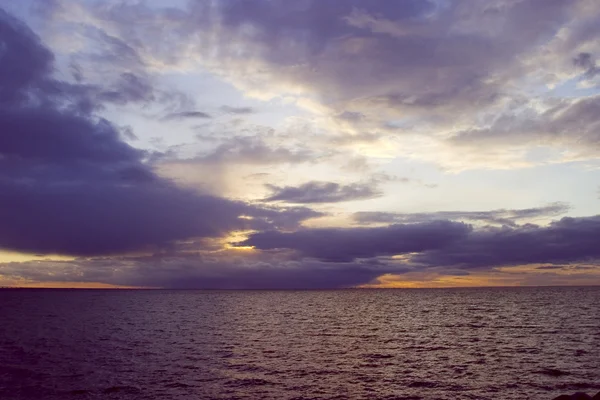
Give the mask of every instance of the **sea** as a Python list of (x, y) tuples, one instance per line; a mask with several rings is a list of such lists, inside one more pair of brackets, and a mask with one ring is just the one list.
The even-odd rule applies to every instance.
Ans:
[(561, 394), (582, 391), (592, 395), (600, 391), (600, 287), (546, 287), (534, 288), (403, 289), (368, 289), (313, 291), (75, 290), (29, 289), (0, 289), (0, 399), (273, 399), (284, 400), (333, 399), (504, 399), (552, 399)]

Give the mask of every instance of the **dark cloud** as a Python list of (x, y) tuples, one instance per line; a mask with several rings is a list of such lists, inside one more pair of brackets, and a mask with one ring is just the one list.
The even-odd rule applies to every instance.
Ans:
[[(468, 274), (470, 269), (527, 264), (548, 264), (542, 270), (577, 262), (595, 262), (599, 257), (600, 217), (566, 218), (543, 227), (524, 223), (554, 217), (568, 211), (564, 203), (522, 210), (495, 210), (482, 212), (392, 213), (356, 213), (358, 223), (382, 223), (390, 226), (316, 229), (300, 228), (302, 221), (324, 215), (306, 207), (259, 207), (183, 189), (155, 173), (150, 164), (176, 160), (177, 153), (152, 154), (130, 147), (120, 137), (134, 138), (133, 132), (118, 127), (95, 114), (107, 104), (119, 105), (160, 103), (165, 108), (157, 113), (168, 121), (211, 117), (198, 110), (185, 94), (157, 88), (153, 76), (156, 65), (179, 68), (192, 60), (205, 63), (203, 68), (235, 83), (236, 87), (266, 96), (292, 92), (303, 100), (322, 101), (324, 119), (340, 131), (314, 142), (328, 145), (305, 147), (316, 135), (239, 134), (210, 133), (209, 149), (184, 162), (208, 165), (201, 174), (212, 174), (214, 165), (270, 165), (314, 162), (341, 145), (375, 145), (402, 130), (418, 133), (439, 130), (442, 143), (450, 149), (500, 150), (512, 146), (559, 145), (594, 152), (600, 142), (600, 97), (522, 100), (515, 92), (516, 83), (528, 82), (541, 58), (540, 46), (559, 61), (543, 64), (549, 75), (573, 74), (576, 67), (586, 80), (599, 74), (595, 56), (581, 45), (598, 39), (598, 20), (576, 21), (578, 1), (552, 0), (496, 1), (492, 2), (413, 0), (307, 0), (292, 2), (281, 0), (197, 0), (183, 10), (150, 8), (142, 2), (94, 2), (81, 5), (81, 35), (96, 42), (66, 61), (71, 67), (73, 83), (54, 79), (54, 56), (27, 27), (0, 10), (0, 248), (20, 251), (95, 256), (142, 250), (158, 253), (155, 257), (82, 259), (66, 263), (40, 263), (1, 265), (0, 274), (39, 280), (88, 280), (108, 283), (182, 288), (321, 288), (355, 286), (386, 273), (401, 273), (415, 268), (431, 269), (451, 275)], [(343, 185), (329, 182), (309, 182), (297, 187), (277, 186), (268, 200), (302, 204), (337, 202), (378, 196), (377, 181), (364, 184)], [(250, 256), (220, 255), (222, 239), (238, 229), (254, 231), (239, 246), (255, 246)], [(251, 107), (222, 106), (215, 112), (242, 115), (256, 112)], [(464, 129), (448, 139), (448, 131), (434, 129), (449, 120)], [(553, 45), (560, 30), (565, 50)], [(198, 249), (207, 251), (204, 255), (185, 255)], [(478, 222), (475, 227), (457, 221)], [(557, 71), (556, 62), (568, 66)], [(68, 8), (60, 15), (70, 19)]]
[(353, 217), (359, 224), (380, 223), (384, 223), (388, 224), (397, 223), (414, 223), (438, 220), (450, 220), (475, 221), (487, 224), (497, 224), (515, 227), (518, 223), (535, 219), (555, 217), (567, 213), (570, 207), (566, 204), (562, 203), (554, 203), (546, 206), (534, 208), (513, 210), (505, 209), (486, 211), (443, 211), (428, 213), (400, 213), (378, 212), (359, 212), (354, 214)]
[(407, 268), (390, 266), (378, 262), (326, 263), (315, 261), (298, 262), (283, 260), (278, 260), (273, 257), (209, 257), (202, 255), (184, 255), (170, 256), (158, 256), (99, 259), (84, 259), (62, 262), (48, 261), (0, 264), (0, 274), (18, 280), (22, 279), (40, 282), (52, 281), (73, 282), (97, 282), (109, 284), (177, 289), (326, 289), (352, 287), (371, 281), (381, 274), (391, 271), (404, 272)]
[(316, 211), (306, 207), (297, 206), (299, 207), (267, 207), (253, 208), (247, 207), (250, 212), (246, 215), (254, 219), (246, 226), (251, 229), (264, 230), (272, 229), (273, 227), (284, 230), (290, 230), (299, 228), (301, 222), (313, 218), (321, 217), (326, 215), (325, 213)]
[[(32, 86), (37, 82), (39, 77), (51, 72), (51, 66), (54, 56), (48, 49), (38, 45), (38, 40), (34, 33), (19, 21), (13, 18), (0, 8), (0, 78), (3, 82), (0, 86), (0, 105), (6, 106), (16, 102), (21, 103), (27, 101), (28, 91), (33, 90)], [(18, 51), (21, 48), (28, 51)]]
[(135, 134), (133, 130), (130, 126), (126, 126), (121, 128), (121, 134), (123, 138), (127, 140), (134, 141), (139, 140), (139, 138)]
[(600, 216), (576, 218), (565, 217), (546, 226), (531, 225), (494, 227), (490, 226), (474, 229), (466, 224), (447, 221), (426, 222), (374, 228), (303, 229), (289, 233), (271, 231), (253, 234), (239, 244), (265, 250), (287, 249), (294, 251), (301, 257), (309, 257), (331, 262), (337, 262), (382, 256), (405, 255), (404, 263), (421, 268), (454, 269), (482, 268), (486, 269), (503, 266), (538, 264), (560, 265), (579, 262), (597, 263), (600, 258), (598, 239), (600, 232)]
[(274, 192), (271, 196), (265, 199), (265, 201), (279, 201), (291, 203), (309, 204), (312, 203), (331, 203), (348, 201), (369, 199), (381, 196), (383, 194), (377, 188), (374, 182), (368, 183), (358, 183), (346, 185), (342, 185), (332, 182), (325, 182), (311, 181), (296, 187), (290, 186), (281, 187), (274, 185), (266, 185)]
[(379, 228), (336, 228), (302, 229), (295, 232), (288, 232), (268, 231), (251, 234), (247, 239), (239, 244), (243, 246), (253, 246), (260, 250), (290, 249), (298, 252), (301, 256), (336, 262), (349, 261), (364, 258), (373, 258), (379, 256), (387, 256), (417, 252), (448, 246), (454, 241), (458, 241), (468, 235), (472, 228), (464, 223), (445, 221), (435, 221), (418, 224), (394, 225)]
[[(113, 124), (92, 114), (100, 100), (91, 95), (85, 86), (66, 84), (51, 78), (53, 56), (27, 27), (0, 10), (0, 221), (0, 248), (27, 252), (84, 255), (108, 254), (166, 246), (175, 241), (193, 237), (219, 237), (232, 230), (275, 227), (284, 228), (297, 227), (299, 221), (318, 214), (304, 208), (281, 210), (276, 209), (259, 209), (245, 204), (182, 189), (155, 174), (143, 160), (149, 155), (121, 141), (119, 131)], [(128, 77), (123, 93), (115, 94), (115, 98), (145, 95), (134, 77)]]
[(572, 218), (565, 217), (546, 226), (526, 225), (514, 228), (506, 227), (497, 228), (491, 227), (475, 231), (462, 240), (456, 241), (445, 248), (427, 251), (414, 257), (414, 261), (436, 266), (487, 267), (504, 266), (543, 263), (559, 264), (572, 262), (593, 261), (600, 259), (600, 246), (598, 246), (598, 238), (600, 234), (600, 216)]
[(108, 102), (120, 105), (122, 105), (133, 102), (150, 102), (155, 100), (156, 98), (155, 90), (148, 78), (143, 77), (132, 73), (122, 73), (119, 77), (113, 90), (99, 90), (97, 97), (100, 102)]
[(245, 115), (252, 114), (256, 112), (252, 107), (238, 107), (226, 106), (222, 106), (221, 109), (225, 112), (230, 114)]
[(352, 287), (371, 281), (379, 275), (393, 268), (365, 263), (325, 263), (313, 261), (295, 262), (290, 261), (277, 263), (271, 260), (247, 262), (239, 259), (227, 262), (221, 261), (209, 261), (196, 258), (148, 260), (151, 264), (150, 271), (146, 268), (136, 276), (135, 280), (148, 286), (154, 285), (172, 288), (240, 289), (324, 289)]
[(584, 78), (590, 79), (594, 77), (598, 74), (600, 74), (600, 67), (596, 66), (596, 61), (590, 53), (579, 53), (573, 60), (574, 65), (584, 70)]
[(211, 115), (201, 111), (182, 111), (178, 112), (170, 113), (163, 117), (162, 119), (166, 121), (180, 120), (191, 119), (208, 119), (212, 118)]
[[(467, 276), (472, 269), (490, 269), (502, 266), (540, 264), (536, 269), (544, 273), (555, 270), (574, 271), (596, 270), (600, 254), (597, 239), (600, 232), (600, 216), (580, 218), (564, 218), (544, 227), (529, 225), (513, 228), (509, 227), (472, 229), (467, 225), (445, 221), (430, 223), (400, 225), (383, 228), (305, 229), (293, 233), (271, 232), (257, 233), (238, 245), (253, 245), (265, 251), (194, 254), (160, 254), (149, 257), (117, 257), (75, 260), (66, 262), (50, 261), (0, 264), (0, 274), (8, 278), (38, 281), (86, 281), (125, 285), (178, 288), (237, 289), (293, 289), (349, 287), (371, 282), (382, 274), (401, 274), (409, 272), (429, 271), (439, 275)], [(403, 260), (391, 260), (385, 256), (404, 254)], [(597, 279), (597, 275), (590, 274), (588, 279)], [(536, 278), (530, 278), (527, 282), (536, 283)], [(537, 283), (546, 281), (542, 277)]]

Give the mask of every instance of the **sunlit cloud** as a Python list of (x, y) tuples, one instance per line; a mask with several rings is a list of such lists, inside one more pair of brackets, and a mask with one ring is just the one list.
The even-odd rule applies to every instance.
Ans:
[(168, 2), (24, 0), (25, 7), (0, 6), (0, 276), (6, 286), (272, 288), (501, 286), (584, 284), (598, 283), (599, 254), (595, 239), (600, 234), (597, 189), (600, 179), (600, 6), (597, 1), (498, 0), (491, 2), (418, 0), (399, 3), (378, 0), (320, 1), (207, 0)]

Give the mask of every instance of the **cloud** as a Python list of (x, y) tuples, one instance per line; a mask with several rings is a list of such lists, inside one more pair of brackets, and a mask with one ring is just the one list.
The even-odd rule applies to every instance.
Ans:
[(467, 236), (472, 228), (464, 223), (445, 221), (434, 221), (420, 224), (392, 225), (387, 227), (365, 228), (333, 228), (303, 229), (293, 232), (268, 231), (251, 234), (248, 239), (238, 244), (242, 246), (253, 246), (259, 250), (290, 249), (298, 252), (301, 256), (336, 262), (347, 262), (363, 258), (373, 258), (379, 256), (388, 256), (418, 252), (446, 246)]
[(361, 200), (379, 197), (383, 194), (375, 187), (374, 183), (358, 183), (346, 185), (342, 185), (332, 182), (325, 182), (311, 181), (296, 187), (290, 186), (281, 187), (274, 185), (267, 185), (273, 192), (271, 196), (265, 199), (265, 201), (280, 201), (290, 203), (310, 204), (311, 203), (332, 203), (356, 200)]
[(545, 226), (527, 224), (520, 226), (504, 226), (500, 227), (486, 226), (475, 228), (467, 224), (442, 220), (373, 228), (333, 228), (303, 229), (293, 232), (283, 232), (269, 231), (252, 234), (238, 245), (251, 246), (263, 250), (290, 250), (296, 252), (298, 256), (318, 259), (327, 262), (350, 262), (356, 260), (403, 255), (402, 265), (424, 270), (433, 268), (439, 273), (447, 270), (464, 269), (490, 269), (500, 267), (539, 264), (559, 265), (582, 262), (595, 264), (600, 260), (600, 249), (597, 245), (597, 238), (600, 233), (600, 216), (574, 218), (566, 217)]
[(453, 145), (463, 148), (482, 149), (489, 147), (496, 149), (510, 149), (519, 146), (558, 146), (570, 150), (573, 155), (584, 157), (588, 154), (595, 159), (600, 143), (600, 96), (591, 96), (583, 98), (570, 99), (548, 102), (541, 111), (535, 108), (524, 109), (520, 114), (509, 113), (500, 115), (488, 127), (470, 129), (457, 132), (447, 141)]
[(131, 73), (122, 73), (119, 77), (114, 90), (100, 91), (97, 95), (100, 102), (109, 102), (121, 105), (131, 102), (150, 102), (156, 100), (154, 88), (147, 78)]
[(530, 221), (542, 218), (549, 218), (558, 216), (567, 212), (570, 208), (568, 204), (562, 203), (554, 203), (546, 206), (534, 208), (513, 210), (505, 209), (486, 211), (442, 211), (427, 213), (401, 213), (379, 212), (358, 212), (353, 215), (354, 220), (360, 224), (379, 223), (393, 224), (402, 223), (416, 223), (437, 220), (445, 220), (476, 221), (485, 224), (494, 224), (505, 225), (515, 227), (523, 221)]
[[(112, 123), (93, 114), (102, 100), (89, 94), (85, 86), (66, 84), (51, 77), (53, 56), (27, 27), (4, 12), (0, 13), (0, 120), (0, 247), (23, 252), (83, 255), (94, 255), (153, 249), (168, 246), (174, 242), (192, 237), (221, 237), (234, 230), (266, 228), (278, 225), (282, 228), (296, 227), (300, 220), (319, 214), (305, 208), (294, 208), (285, 210), (261, 208), (180, 188), (155, 174), (144, 160), (149, 155), (121, 141), (119, 131)], [(125, 86), (123, 97), (131, 96), (131, 87)]]
[[(143, 48), (139, 46), (141, 42), (133, 43), (109, 29), (105, 29), (79, 21), (56, 26), (43, 32), (47, 41), (53, 42), (51, 47), (58, 48), (58, 53), (61, 57), (61, 64), (66, 63), (68, 67), (61, 71), (61, 77), (64, 81), (75, 82), (77, 90), (88, 92), (87, 96), (95, 100), (94, 106), (101, 106), (107, 103), (120, 106), (135, 103), (145, 106), (159, 106), (162, 112), (172, 113), (195, 107), (191, 97), (173, 87), (162, 87), (152, 66), (145, 57)], [(43, 19), (50, 19), (53, 14), (69, 13), (69, 3), (59, 0), (54, 0), (37, 4), (33, 9), (41, 11)], [(89, 22), (78, 10), (71, 10)], [(87, 46), (92, 42), (96, 46)]]
[[(302, 222), (324, 215), (307, 207), (272, 207), (235, 201), (180, 187), (153, 169), (184, 165), (187, 176), (237, 187), (236, 199), (249, 191), (248, 181), (261, 188), (247, 198), (264, 199), (267, 175), (272, 182), (297, 172), (295, 182), (305, 182), (306, 170), (337, 174), (340, 160), (364, 174), (365, 166), (403, 157), (430, 161), (444, 166), (502, 168), (598, 157), (600, 97), (592, 91), (597, 78), (598, 3), (586, 0), (496, 0), (492, 2), (413, 0), (284, 1), (198, 0), (181, 7), (150, 7), (148, 2), (83, 2), (58, 0), (47, 6), (48, 41), (78, 25), (72, 40), (52, 42), (59, 51), (56, 58), (27, 27), (0, 11), (0, 248), (21, 251), (90, 257), (69, 262), (3, 265), (0, 273), (30, 279), (98, 280), (106, 283), (174, 287), (237, 288), (308, 288), (345, 287), (368, 282), (378, 276), (416, 270), (456, 276), (480, 269), (543, 263), (547, 267), (597, 261), (598, 217), (565, 218), (543, 226), (533, 225), (564, 214), (569, 207), (559, 203), (532, 209), (419, 213), (355, 213), (355, 222), (388, 226), (307, 229)], [(197, 142), (160, 154), (135, 149), (121, 139), (134, 133), (98, 116), (108, 106), (161, 106), (148, 114), (172, 121), (208, 118), (186, 94), (157, 84), (199, 67), (258, 99), (280, 98), (288, 110), (289, 102), (304, 109), (295, 120), (276, 130), (252, 127), (241, 116), (256, 113), (256, 108), (216, 104), (213, 115), (232, 115), (203, 125)], [(378, 197), (380, 180), (349, 184), (313, 180), (293, 187), (277, 182), (267, 200), (295, 205), (329, 203)], [(540, 147), (552, 148), (552, 159), (534, 160), (530, 152)], [(225, 253), (222, 243), (249, 235)], [(133, 258), (133, 252), (157, 255)]]
[(311, 151), (305, 148), (299, 149), (295, 149), (267, 143), (264, 139), (259, 136), (234, 136), (222, 141), (216, 148), (198, 156), (193, 158), (180, 161), (202, 164), (221, 164), (221, 163), (262, 165), (288, 163), (302, 163), (315, 161), (315, 154)]
[(541, 270), (560, 270), (564, 268), (564, 266), (560, 265), (545, 265), (547, 266), (542, 266), (536, 267), (536, 269)]
[(586, 79), (590, 79), (594, 77), (600, 73), (600, 67), (597, 66), (592, 54), (588, 53), (579, 53), (573, 60), (573, 64), (578, 67), (584, 70), (584, 76)]
[[(600, 6), (591, 1), (499, 0), (492, 2), (413, 0), (394, 2), (379, 0), (357, 0), (337, 2), (310, 0), (291, 5), (284, 1), (199, 0), (181, 8), (153, 8), (141, 3), (117, 2), (110, 5), (82, 5), (64, 1), (51, 15), (59, 21), (73, 23), (85, 20), (88, 40), (110, 44), (106, 54), (128, 54), (128, 64), (150, 71), (171, 69), (176, 71), (187, 70), (199, 65), (232, 83), (250, 95), (264, 99), (289, 96), (323, 117), (321, 126), (334, 142), (357, 145), (352, 149), (360, 153), (365, 141), (390, 144), (390, 153), (433, 162), (455, 170), (477, 167), (512, 168), (534, 165), (526, 150), (542, 144), (562, 152), (579, 151), (578, 157), (598, 157), (593, 129), (539, 111), (540, 87), (556, 87), (582, 75), (588, 81), (596, 75), (595, 55), (600, 49), (595, 43)], [(251, 109), (223, 106), (226, 113), (247, 113)], [(541, 93), (542, 101), (554, 96)], [(166, 26), (169, 36), (161, 35)], [(558, 157), (556, 162), (569, 160)], [(564, 107), (569, 107), (566, 95)]]
[(438, 266), (460, 266), (465, 268), (490, 267), (544, 263), (559, 264), (572, 262), (597, 261), (600, 257), (600, 249), (597, 244), (597, 238), (600, 233), (600, 216), (575, 218), (565, 217), (546, 226), (526, 225), (514, 228), (506, 227), (490, 227), (474, 231), (463, 240), (457, 241), (442, 249), (434, 249), (415, 256), (412, 261)]
[[(568, 284), (572, 273), (578, 273), (572, 278), (581, 283), (597, 282), (600, 256), (596, 238), (600, 232), (600, 216), (579, 218), (563, 218), (547, 226), (489, 227), (474, 229), (464, 224), (445, 221), (430, 223), (399, 225), (383, 228), (303, 229), (292, 233), (264, 232), (253, 235), (246, 241), (238, 242), (237, 246), (256, 245), (254, 250), (236, 248), (197, 253), (197, 245), (190, 249), (193, 253), (159, 253), (153, 256), (133, 257), (88, 258), (69, 261), (42, 261), (0, 264), (0, 276), (11, 281), (27, 281), (97, 282), (120, 285), (174, 288), (235, 289), (315, 289), (349, 287), (385, 281), (389, 278), (401, 282), (411, 280), (427, 284), (428, 276), (435, 278), (438, 286), (448, 281), (448, 276), (457, 285), (485, 283), (489, 272), (492, 281), (501, 284)], [(394, 260), (389, 255), (404, 255)]]
[(84, 281), (118, 285), (168, 288), (173, 289), (326, 289), (352, 287), (371, 281), (383, 272), (388, 271), (403, 272), (403, 268), (388, 267), (379, 263), (326, 263), (315, 261), (298, 262), (278, 259), (267, 255), (239, 257), (231, 256), (212, 257), (197, 255), (162, 255), (161, 256), (83, 259), (63, 262), (51, 261), (0, 264), (0, 276), (9, 277), (12, 282), (80, 282)]
[(221, 107), (221, 111), (222, 110), (227, 113), (231, 114), (244, 115), (252, 114), (256, 112), (252, 107), (238, 107), (226, 106), (226, 105)]
[[(503, 43), (492, 40), (469, 26), (472, 31), (457, 29), (455, 21), (449, 19), (458, 12), (468, 13), (465, 3), (457, 2), (445, 8), (437, 7), (433, 1), (404, 1), (401, 6), (383, 1), (352, 1), (335, 4), (329, 2), (309, 1), (292, 8), (285, 2), (259, 2), (249, 5), (242, 1), (232, 0), (218, 3), (207, 13), (208, 2), (196, 2), (189, 12), (194, 15), (215, 15), (215, 19), (203, 18), (199, 24), (200, 29), (221, 30), (223, 40), (212, 44), (231, 57), (234, 48), (229, 44), (242, 42), (254, 50), (244, 55), (238, 61), (260, 62), (271, 76), (281, 81), (294, 81), (306, 88), (317, 92), (331, 101), (354, 101), (358, 97), (409, 110), (416, 108), (454, 106), (483, 100), (492, 101), (498, 89), (496, 82), (484, 83), (493, 71), (512, 62), (513, 58), (503, 57), (510, 51), (522, 51), (549, 28), (542, 25), (528, 25), (528, 37)], [(540, 4), (538, 11), (553, 19), (560, 19), (560, 6)], [(505, 13), (530, 12), (531, 1), (524, 7), (520, 5), (508, 9)], [(443, 66), (448, 70), (444, 76), (436, 79), (432, 70)], [(474, 7), (470, 13), (482, 12), (484, 7)], [(251, 34), (242, 30), (242, 26), (252, 26)], [(367, 68), (373, 73), (363, 74)], [(523, 25), (515, 28), (525, 31)]]
[(302, 222), (309, 219), (321, 217), (326, 215), (325, 213), (313, 210), (307, 207), (298, 206), (294, 207), (248, 207), (250, 212), (246, 216), (253, 218), (252, 223), (246, 224), (247, 229), (266, 230), (275, 228), (285, 230), (290, 230), (299, 228)]
[(449, 212), (426, 214), (397, 214), (390, 218), (383, 215), (371, 215), (368, 222), (406, 222), (385, 227), (368, 228), (302, 229), (292, 233), (272, 232), (260, 232), (252, 235), (240, 244), (265, 250), (286, 249), (295, 251), (303, 256), (329, 261), (345, 261), (382, 256), (407, 255), (404, 259), (409, 265), (419, 265), (423, 268), (491, 268), (503, 266), (535, 264), (559, 264), (579, 262), (597, 262), (600, 258), (600, 251), (595, 240), (600, 232), (600, 220), (599, 216), (575, 218), (565, 217), (546, 226), (528, 224), (517, 225), (517, 221), (540, 217), (549, 218), (565, 211), (565, 205), (558, 204), (536, 209), (514, 210), (501, 210), (484, 213), (455, 212), (454, 218), (460, 220), (473, 220), (485, 223), (502, 224), (502, 227), (485, 225), (475, 228), (463, 223), (440, 220), (430, 221), (434, 217), (451, 217)]
[(208, 114), (201, 111), (183, 111), (179, 112), (170, 113), (161, 118), (165, 121), (182, 120), (189, 119), (208, 119), (213, 118)]

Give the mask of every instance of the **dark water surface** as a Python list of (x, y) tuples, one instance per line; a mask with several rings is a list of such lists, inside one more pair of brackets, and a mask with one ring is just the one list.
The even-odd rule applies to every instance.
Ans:
[(558, 394), (584, 390), (593, 395), (600, 389), (600, 287), (580, 288), (517, 288), (424, 290), (269, 291), (0, 290), (0, 399), (404, 399), (551, 399)]

